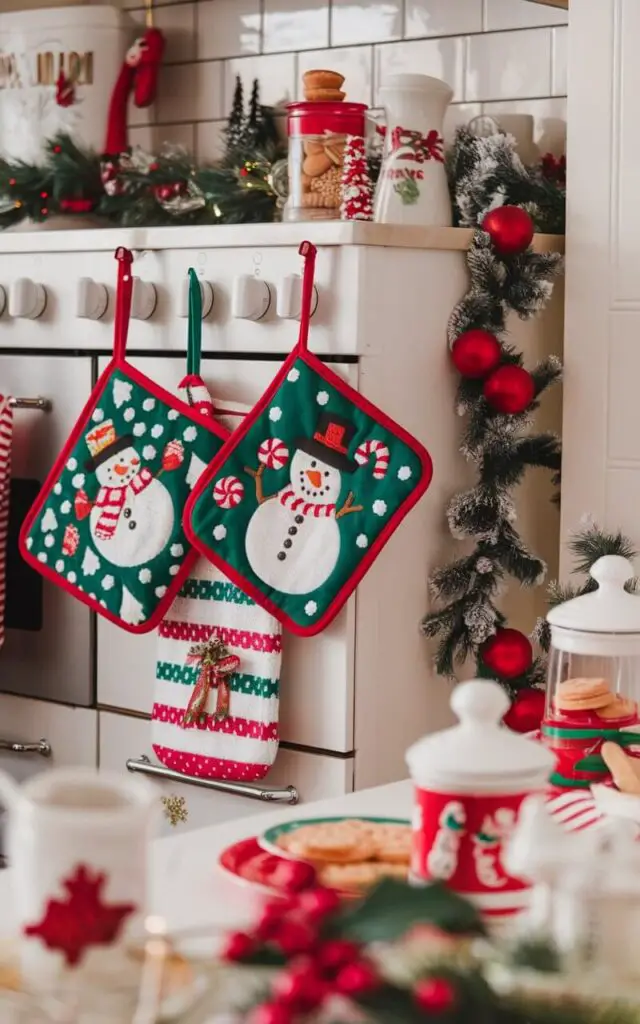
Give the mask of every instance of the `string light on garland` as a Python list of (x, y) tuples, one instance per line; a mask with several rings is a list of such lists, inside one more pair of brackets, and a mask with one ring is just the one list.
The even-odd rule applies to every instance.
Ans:
[(459, 129), (450, 159), (456, 209), (464, 213), (473, 209), (482, 228), (475, 231), (467, 256), (470, 278), (469, 290), (453, 311), (447, 328), (452, 360), (460, 375), (456, 404), (465, 417), (460, 451), (478, 472), (475, 486), (451, 498), (446, 513), (452, 536), (467, 542), (468, 551), (432, 574), (430, 585), (435, 605), (421, 622), (424, 635), (438, 640), (434, 663), (439, 674), (450, 677), (471, 657), (478, 675), (496, 678), (513, 698), (522, 690), (534, 690), (545, 680), (544, 658), (534, 655), (530, 641), (521, 631), (509, 628), (506, 616), (497, 603), (508, 576), (526, 587), (540, 586), (547, 568), (519, 535), (513, 492), (531, 466), (559, 473), (561, 444), (553, 434), (531, 432), (530, 419), (543, 393), (561, 378), (560, 360), (550, 356), (528, 371), (521, 353), (507, 341), (506, 320), (512, 310), (524, 321), (538, 314), (550, 300), (553, 279), (563, 268), (560, 254), (534, 252), (529, 246), (533, 233), (530, 197), (542, 201), (549, 193), (532, 189), (523, 195), (527, 210), (506, 203), (501, 179), (489, 171), (489, 156), (514, 194), (524, 183), (521, 164), (507, 136), (478, 139)]

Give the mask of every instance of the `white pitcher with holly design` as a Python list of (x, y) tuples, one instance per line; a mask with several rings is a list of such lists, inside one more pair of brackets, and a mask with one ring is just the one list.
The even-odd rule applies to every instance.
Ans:
[(380, 100), (386, 111), (386, 134), (382, 167), (376, 190), (374, 220), (378, 223), (451, 226), (453, 220), (444, 159), (443, 125), (445, 113), (454, 92), (447, 83), (436, 78), (417, 74), (399, 74), (387, 77), (380, 90)]

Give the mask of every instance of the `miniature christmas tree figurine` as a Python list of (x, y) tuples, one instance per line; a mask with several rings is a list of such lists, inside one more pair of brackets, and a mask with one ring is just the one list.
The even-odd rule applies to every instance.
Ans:
[(365, 139), (360, 136), (347, 136), (341, 184), (341, 197), (340, 216), (342, 220), (362, 220), (369, 221), (373, 219), (373, 188), (369, 173), (365, 150)]
[(236, 151), (242, 146), (244, 137), (245, 127), (245, 117), (243, 87), (241, 77), (236, 75), (236, 81), (232, 105), (226, 126), (224, 131), (226, 143), (225, 144), (225, 156), (230, 159)]

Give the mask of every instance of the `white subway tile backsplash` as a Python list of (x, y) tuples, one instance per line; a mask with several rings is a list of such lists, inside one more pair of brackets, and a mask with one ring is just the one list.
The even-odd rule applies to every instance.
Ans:
[(264, 0), (263, 19), (263, 51), (267, 53), (279, 51), (304, 50), (328, 47), (329, 41), (329, 11), (328, 0)]
[(567, 86), (567, 70), (568, 28), (557, 28), (552, 30), (552, 51), (553, 55), (552, 68), (552, 94), (555, 96), (566, 96), (568, 91)]
[(373, 102), (373, 50), (371, 46), (348, 47), (326, 50), (317, 50), (300, 53), (298, 57), (298, 69), (296, 99), (302, 99), (302, 75), (309, 70), (324, 68), (329, 68), (342, 74), (345, 78), (343, 87), (347, 100), (354, 102), (363, 102), (369, 105)]
[(216, 161), (222, 157), (224, 149), (224, 135), (225, 121), (218, 121), (216, 122), (201, 122), (195, 125), (196, 140), (195, 145), (196, 156), (199, 161)]
[(388, 41), (401, 38), (402, 32), (402, 0), (362, 0), (358, 3), (354, 0), (332, 0), (331, 19), (331, 44), (335, 46)]
[(197, 12), (197, 55), (199, 59), (230, 57), (259, 53), (261, 42), (261, 27), (260, 0), (199, 0)]
[(485, 0), (485, 30), (490, 31), (509, 29), (534, 27), (564, 24), (568, 23), (568, 11), (544, 4), (530, 2), (530, 0)]
[(183, 124), (150, 125), (129, 129), (130, 142), (131, 146), (141, 146), (146, 152), (155, 153), (160, 151), (165, 144), (185, 147), (189, 152), (193, 152), (194, 146), (194, 124)]
[(539, 150), (541, 155), (550, 152), (557, 156), (564, 154), (566, 149), (566, 98), (548, 98), (538, 100), (500, 101), (482, 104), (482, 112), (499, 120), (499, 114), (531, 114), (534, 119), (534, 141)]
[[(196, 55), (195, 13), (196, 3), (184, 3), (176, 5), (161, 7), (154, 13), (154, 25), (164, 33), (166, 41), (164, 57), (164, 63), (169, 64), (183, 62), (194, 59)], [(145, 9), (130, 11), (132, 19), (144, 28), (146, 13)]]
[(447, 82), (454, 91), (453, 101), (463, 100), (465, 48), (464, 38), (449, 37), (449, 38), (394, 43), (375, 47), (375, 67), (374, 84), (376, 103), (378, 90), (387, 75), (402, 73), (419, 73), (439, 78)]
[[(233, 94), (236, 73), (241, 76), (248, 97), (254, 77), (259, 79), (262, 103), (274, 105), (302, 98), (301, 75), (314, 68), (331, 68), (344, 74), (347, 99), (376, 105), (379, 85), (386, 75), (401, 72), (430, 74), (450, 82), (455, 96), (445, 120), (445, 136), (449, 142), (457, 126), (482, 113), (490, 115), (532, 114), (535, 121), (535, 139), (541, 151), (564, 152), (566, 131), (568, 12), (524, 0), (153, 0), (155, 24), (167, 35), (165, 66), (160, 75), (157, 101), (147, 109), (129, 108), (130, 137), (134, 143), (143, 139), (149, 148), (171, 135), (194, 145), (200, 159), (214, 159), (219, 155), (223, 129)], [(145, 0), (119, 0), (140, 27), (145, 23)]]
[(448, 35), (460, 35), (482, 31), (482, 10), (483, 0), (422, 0), (405, 0), (405, 24), (404, 35), (409, 38), (418, 37)]
[(464, 98), (468, 101), (545, 97), (551, 95), (551, 29), (537, 29), (523, 31), (488, 33), (469, 37)]
[(265, 56), (232, 59), (225, 62), (225, 84), (224, 91), (226, 112), (230, 107), (236, 75), (240, 76), (245, 90), (248, 95), (255, 77), (260, 81), (260, 92), (262, 103), (269, 105), (279, 105), (294, 100), (296, 85), (295, 54), (291, 53)]
[(211, 120), (224, 116), (225, 110), (223, 98), (223, 62), (210, 61), (172, 66), (170, 74), (160, 75), (156, 109), (158, 123), (167, 123), (187, 121)]

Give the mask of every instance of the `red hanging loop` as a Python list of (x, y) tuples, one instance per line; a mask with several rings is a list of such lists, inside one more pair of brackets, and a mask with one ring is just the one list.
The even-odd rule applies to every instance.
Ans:
[(131, 309), (133, 286), (133, 277), (131, 271), (133, 260), (133, 255), (127, 248), (119, 247), (115, 253), (115, 258), (118, 262), (118, 270), (114, 333), (114, 358), (119, 362), (124, 362)]
[(308, 347), (308, 338), (313, 299), (314, 285), (315, 263), (317, 249), (310, 241), (302, 241), (298, 253), (303, 256), (304, 262), (300, 322), (298, 345), (299, 349), (306, 351)]

